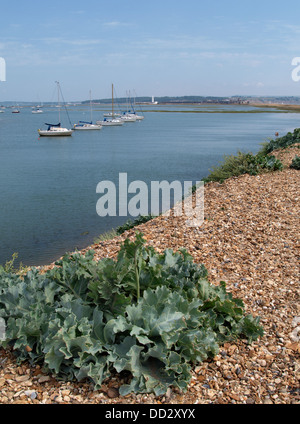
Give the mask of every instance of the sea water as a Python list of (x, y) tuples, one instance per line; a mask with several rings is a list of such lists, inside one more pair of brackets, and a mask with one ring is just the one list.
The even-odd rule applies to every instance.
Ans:
[[(160, 105), (143, 107), (144, 120), (125, 124), (120, 127), (104, 127), (98, 131), (75, 131), (71, 137), (39, 137), (37, 130), (45, 127), (44, 122), (58, 123), (58, 108), (44, 107), (44, 114), (32, 114), (30, 106), (22, 108), (19, 114), (12, 114), (8, 108), (0, 116), (0, 171), (1, 187), (0, 228), (0, 264), (10, 260), (14, 252), (18, 252), (18, 260), (27, 265), (41, 265), (50, 263), (67, 252), (88, 246), (98, 236), (127, 221), (130, 217), (98, 217), (96, 207), (99, 196), (95, 190), (100, 181), (111, 181), (117, 185), (120, 173), (127, 173), (128, 183), (138, 180), (150, 185), (151, 181), (199, 181), (208, 174), (210, 169), (221, 161), (225, 154), (236, 154), (238, 150), (256, 153), (263, 143), (274, 137), (276, 132), (283, 135), (299, 126), (299, 115), (292, 113), (278, 113), (269, 109), (266, 113), (221, 113), (225, 111), (254, 111), (252, 106), (179, 106)], [(70, 127), (69, 118), (72, 125), (80, 120), (90, 121), (90, 110), (88, 106), (68, 107), (68, 115), (61, 110), (62, 126)], [(103, 119), (103, 112), (110, 109), (106, 106), (96, 106), (93, 111), (93, 120)]]

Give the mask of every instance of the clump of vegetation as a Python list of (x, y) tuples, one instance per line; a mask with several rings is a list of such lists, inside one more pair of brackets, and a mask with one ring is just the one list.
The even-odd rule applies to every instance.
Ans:
[(246, 338), (250, 343), (264, 334), (258, 318), (245, 314), (243, 302), (229, 294), (223, 281), (218, 287), (209, 283), (206, 268), (193, 262), (192, 257), (183, 249), (176, 253), (168, 249), (162, 255), (146, 244), (141, 234), (137, 233), (135, 241), (124, 240), (116, 260), (105, 258), (98, 262), (93, 259), (94, 252), (88, 251), (85, 256), (78, 253), (67, 255), (57, 262), (54, 268), (42, 274), (34, 268), (23, 277), (0, 268), (0, 317), (5, 320), (6, 327), (5, 340), (0, 343), (5, 348), (11, 347), (20, 362), (26, 360), (39, 364), (62, 379), (82, 381), (89, 378), (98, 390), (105, 379), (115, 372), (122, 373), (127, 380), (120, 389), (120, 394), (125, 395), (130, 392), (164, 394), (169, 386), (175, 386), (182, 390), (186, 390), (191, 377), (191, 367), (207, 358), (215, 356), (223, 343), (241, 337)]
[(261, 148), (260, 154), (267, 155), (271, 153), (273, 151), (279, 149), (286, 148), (294, 144), (299, 143), (300, 143), (300, 128), (296, 128), (293, 133), (289, 132), (284, 136), (283, 137), (279, 137), (264, 144), (262, 150)]
[(25, 267), (21, 261), (18, 266), (17, 268), (15, 265), (15, 261), (16, 261), (18, 257), (18, 253), (16, 252), (14, 252), (12, 256), (12, 259), (7, 261), (6, 262), (4, 265), (0, 265), (0, 273), (2, 269), (5, 273), (14, 273), (22, 275), (22, 274), (26, 273), (29, 269), (30, 268), (26, 266)]
[(254, 155), (251, 153), (243, 153), (239, 151), (237, 155), (231, 155), (225, 156), (222, 164), (214, 168), (207, 178), (204, 179), (204, 182), (208, 182), (213, 181), (222, 183), (222, 182), (231, 177), (236, 177), (243, 174), (257, 175), (263, 172), (267, 172), (279, 170), (282, 170), (283, 166), (281, 161), (272, 156), (260, 154)]
[(115, 229), (113, 229), (111, 230), (106, 232), (100, 235), (94, 239), (94, 243), (96, 244), (104, 241), (112, 239), (118, 235), (118, 234)]
[(233, 155), (225, 156), (223, 162), (218, 166), (213, 168), (211, 172), (207, 178), (204, 178), (204, 182), (208, 182), (213, 181), (222, 183), (222, 182), (231, 177), (238, 176), (244, 174), (256, 175), (262, 173), (275, 171), (284, 169), (281, 161), (271, 154), (275, 149), (283, 149), (300, 142), (300, 128), (296, 128), (293, 133), (289, 132), (284, 136), (275, 139), (263, 144), (263, 146), (257, 154), (237, 152), (237, 155)]
[(116, 233), (119, 235), (123, 234), (124, 232), (133, 228), (137, 226), (147, 222), (152, 219), (156, 217), (155, 216), (150, 214), (151, 215), (141, 216), (138, 217), (134, 220), (129, 219), (125, 224), (116, 228)]
[(155, 216), (151, 215), (141, 216), (138, 217), (134, 220), (130, 220), (132, 219), (127, 220), (123, 225), (119, 226), (115, 229), (113, 229), (102, 234), (95, 238), (94, 241), (95, 244), (100, 243), (104, 241), (112, 239), (117, 236), (123, 234), (124, 232), (136, 227), (137, 226), (155, 218)]
[(300, 170), (300, 157), (296, 155), (293, 159), (291, 164), (290, 167), (290, 168)]

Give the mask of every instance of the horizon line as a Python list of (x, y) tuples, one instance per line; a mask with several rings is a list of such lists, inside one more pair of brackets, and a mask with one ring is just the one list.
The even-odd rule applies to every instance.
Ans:
[[(163, 95), (161, 96), (141, 96), (135, 97), (135, 101), (138, 101), (138, 99), (150, 99), (155, 98), (155, 100), (164, 99), (186, 99), (190, 98), (209, 99), (249, 99), (253, 98), (258, 99), (264, 99), (275, 98), (280, 99), (285, 98), (296, 99), (300, 100), (300, 96), (290, 95), (233, 95), (227, 96), (205, 95), (187, 95), (177, 96)], [(33, 100), (3, 100), (0, 104), (9, 103), (19, 104), (26, 103), (37, 103), (41, 104), (45, 103), (50, 104), (56, 104), (57, 102), (53, 101), (49, 101), (37, 102)], [(72, 104), (76, 103), (81, 104), (86, 102), (90, 102), (90, 100), (87, 99), (83, 100), (76, 100), (64, 102), (67, 104)], [(92, 99), (92, 102), (111, 102), (113, 98), (102, 98), (100, 99)], [(128, 98), (122, 97), (115, 98), (115, 100), (125, 100)], [(152, 101), (146, 103), (155, 104)], [(146, 102), (146, 100), (142, 100)]]

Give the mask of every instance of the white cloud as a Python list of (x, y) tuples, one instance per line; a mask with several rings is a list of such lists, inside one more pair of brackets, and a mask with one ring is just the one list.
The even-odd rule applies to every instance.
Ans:
[(118, 21), (114, 21), (110, 22), (107, 22), (102, 25), (109, 27), (114, 27), (119, 26), (122, 24)]
[(247, 82), (243, 83), (244, 88), (245, 87), (260, 88), (265, 87), (265, 84), (261, 82)]
[(49, 37), (47, 38), (43, 38), (40, 40), (50, 45), (53, 44), (67, 44), (77, 46), (82, 46), (95, 45), (103, 43), (103, 40), (99, 39), (83, 39), (85, 38), (79, 39), (70, 39), (59, 37)]
[(226, 41), (217, 39), (213, 39), (203, 36), (199, 36), (197, 37), (181, 35), (167, 38), (149, 38), (134, 42), (132, 46), (139, 47), (143, 46), (146, 48), (177, 50), (179, 49), (184, 50), (217, 50), (233, 48), (236, 46)]
[(131, 26), (131, 24), (129, 23), (117, 21), (110, 21), (112, 22), (108, 22), (102, 23), (103, 27), (110, 28), (115, 28), (127, 26)]

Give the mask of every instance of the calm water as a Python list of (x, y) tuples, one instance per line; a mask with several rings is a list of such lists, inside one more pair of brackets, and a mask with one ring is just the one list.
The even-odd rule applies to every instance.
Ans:
[[(125, 124), (121, 127), (103, 127), (101, 131), (74, 132), (72, 137), (58, 138), (39, 138), (37, 131), (45, 122), (57, 123), (57, 108), (45, 108), (43, 114), (31, 114), (31, 108), (22, 108), (20, 114), (12, 114), (10, 108), (0, 115), (0, 168), (1, 190), (0, 229), (1, 240), (0, 249), (0, 263), (10, 260), (13, 252), (18, 252), (20, 261), (28, 265), (46, 264), (60, 257), (64, 252), (87, 246), (99, 235), (125, 222), (127, 218), (112, 217), (100, 218), (96, 212), (96, 203), (100, 196), (95, 190), (99, 181), (108, 180), (118, 183), (119, 172), (128, 173), (128, 181), (141, 180), (150, 185), (150, 181), (199, 181), (208, 174), (210, 168), (222, 160), (224, 154), (234, 154), (239, 150), (257, 152), (262, 142), (274, 137), (276, 130), (282, 135), (299, 126), (299, 115), (290, 113), (231, 114), (151, 112), (151, 107), (143, 105), (145, 120), (138, 122)], [(78, 106), (68, 109), (72, 125), (79, 120), (90, 120), (89, 107)], [(153, 110), (190, 110), (194, 108), (164, 106), (153, 107)], [(104, 108), (98, 107), (93, 113), (94, 120), (101, 119)], [(63, 114), (62, 125), (69, 126), (67, 115)], [(219, 109), (211, 106), (207, 110)], [(223, 105), (219, 110), (227, 110)]]

